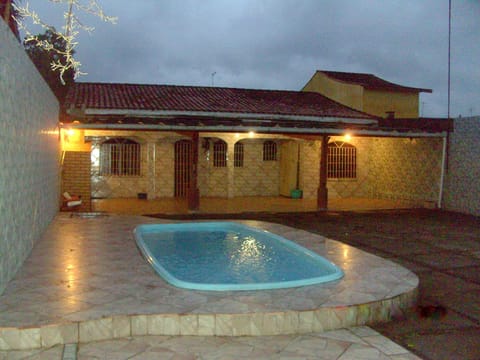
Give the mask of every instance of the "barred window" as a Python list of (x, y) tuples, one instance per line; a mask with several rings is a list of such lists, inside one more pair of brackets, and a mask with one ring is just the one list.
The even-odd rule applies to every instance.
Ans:
[(214, 167), (226, 167), (227, 165), (227, 143), (221, 140), (217, 140), (213, 145), (213, 163)]
[(356, 179), (356, 147), (348, 143), (335, 141), (328, 144), (327, 167), (327, 174), (328, 178), (333, 179)]
[(234, 167), (243, 167), (244, 159), (244, 144), (240, 142), (236, 142), (234, 146)]
[(263, 145), (263, 161), (276, 161), (277, 159), (277, 145), (275, 142), (271, 141), (265, 141)]
[(113, 138), (103, 142), (100, 146), (100, 174), (103, 175), (130, 176), (136, 176), (140, 175), (140, 144), (132, 140), (121, 138)]

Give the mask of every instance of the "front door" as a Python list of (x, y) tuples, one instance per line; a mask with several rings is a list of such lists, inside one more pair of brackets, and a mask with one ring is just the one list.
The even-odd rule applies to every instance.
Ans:
[(190, 176), (191, 156), (192, 142), (188, 140), (180, 140), (175, 143), (175, 160), (174, 165), (175, 169), (174, 176), (174, 188), (175, 186), (174, 193), (175, 197), (185, 197), (187, 196), (190, 183)]
[(296, 189), (298, 185), (298, 167), (299, 143), (295, 141), (287, 141), (282, 143), (281, 147), (280, 166), (280, 195), (290, 197), (291, 190)]

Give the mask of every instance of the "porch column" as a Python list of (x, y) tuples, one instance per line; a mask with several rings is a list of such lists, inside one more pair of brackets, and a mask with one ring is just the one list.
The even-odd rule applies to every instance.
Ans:
[(234, 197), (235, 190), (234, 185), (234, 170), (235, 172), (234, 163), (234, 151), (235, 141), (228, 141), (227, 144), (227, 169), (228, 173), (227, 178), (228, 183), (227, 184), (227, 196), (229, 199)]
[(148, 141), (146, 145), (147, 149), (147, 195), (148, 199), (156, 199), (156, 188), (155, 184), (156, 178), (155, 170), (156, 144)]
[(327, 161), (328, 145), (329, 137), (324, 134), (321, 138), (321, 143), (320, 152), (321, 150), (320, 160), (319, 185), (317, 193), (317, 210), (327, 210), (328, 206), (328, 200), (327, 177)]
[(200, 203), (199, 195), (198, 182), (198, 159), (199, 137), (199, 133), (195, 131), (192, 135), (192, 142), (190, 158), (191, 163), (189, 167), (190, 171), (190, 186), (188, 190), (188, 211), (198, 211)]

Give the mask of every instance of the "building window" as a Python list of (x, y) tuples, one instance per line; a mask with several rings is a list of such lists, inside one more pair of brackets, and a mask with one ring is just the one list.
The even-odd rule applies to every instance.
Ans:
[(329, 179), (356, 179), (356, 147), (348, 143), (335, 141), (328, 144), (327, 169), (327, 175)]
[(113, 138), (103, 142), (100, 146), (100, 175), (131, 176), (140, 176), (140, 144), (132, 140), (121, 138)]
[(266, 161), (276, 161), (277, 159), (277, 145), (275, 142), (271, 141), (265, 141), (263, 145), (263, 160)]
[(227, 165), (227, 143), (221, 140), (217, 140), (213, 145), (213, 163), (214, 167), (226, 167)]
[(234, 167), (243, 167), (244, 159), (244, 144), (240, 142), (236, 142), (234, 146)]

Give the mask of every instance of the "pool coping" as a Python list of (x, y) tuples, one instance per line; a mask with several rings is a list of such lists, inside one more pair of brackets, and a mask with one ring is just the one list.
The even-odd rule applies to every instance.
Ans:
[[(189, 311), (151, 312), (151, 310), (131, 312), (123, 314), (110, 314), (106, 312), (93, 318), (86, 317), (77, 321), (60, 320), (56, 319), (54, 323), (42, 324), (22, 324), (15, 326), (0, 327), (0, 350), (12, 350), (48, 347), (60, 344), (95, 341), (142, 335), (252, 336), (302, 334), (370, 324), (375, 322), (386, 321), (401, 315), (415, 304), (418, 290), (418, 277), (399, 265), (330, 239), (326, 239), (314, 234), (277, 224), (247, 221), (234, 221), (259, 226), (275, 233), (272, 229), (288, 233), (290, 239), (316, 252), (322, 247), (325, 253), (321, 255), (335, 262), (335, 258), (347, 258), (352, 269), (357, 269), (355, 261), (361, 258), (366, 260), (365, 271), (369, 272), (369, 264), (377, 264), (379, 269), (391, 267), (400, 273), (398, 286), (388, 296), (388, 289), (381, 288), (382, 274), (373, 272), (368, 279), (364, 279), (366, 292), (372, 286), (371, 294), (349, 294), (348, 290), (341, 287), (342, 280), (336, 285), (339, 289), (333, 298), (345, 297), (345, 301), (332, 302), (328, 300), (321, 304), (304, 304), (284, 307), (256, 302), (255, 306), (234, 308), (235, 302), (226, 307), (219, 306), (217, 310), (206, 307), (193, 308)], [(91, 224), (114, 227), (128, 218), (128, 224), (121, 230), (143, 223), (156, 223), (162, 221), (140, 217), (111, 217), (107, 219), (66, 219), (60, 216), (54, 222), (40, 242), (48, 242), (45, 238), (61, 237), (62, 233), (59, 229), (63, 222), (76, 223), (81, 227)], [(293, 294), (274, 290), (268, 296), (281, 303), (282, 299), (274, 299), (285, 295), (291, 301), (305, 290), (323, 291), (322, 285), (315, 285), (293, 290)], [(376, 294), (377, 298), (371, 301), (357, 301), (355, 295), (365, 298), (370, 298)], [(241, 298), (251, 299), (260, 296), (251, 291)], [(130, 246), (133, 241), (130, 233), (124, 240)], [(346, 277), (356, 275), (344, 269)], [(229, 294), (235, 301), (239, 301), (239, 296)], [(170, 285), (165, 285), (173, 293)], [(206, 293), (191, 290), (195, 293)], [(1, 306), (3, 294), (0, 298)]]

